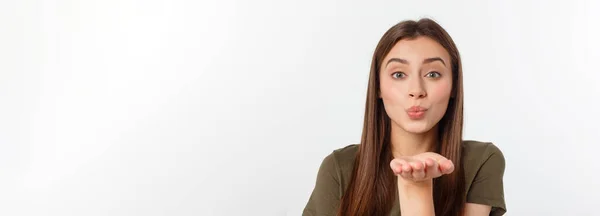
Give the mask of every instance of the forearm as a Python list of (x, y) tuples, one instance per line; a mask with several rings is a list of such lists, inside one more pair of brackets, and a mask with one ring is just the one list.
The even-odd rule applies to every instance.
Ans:
[(413, 182), (402, 180), (401, 177), (398, 181), (399, 198), (401, 213), (402, 216), (433, 216), (435, 215), (433, 199), (433, 185), (432, 180), (429, 180), (421, 182)]

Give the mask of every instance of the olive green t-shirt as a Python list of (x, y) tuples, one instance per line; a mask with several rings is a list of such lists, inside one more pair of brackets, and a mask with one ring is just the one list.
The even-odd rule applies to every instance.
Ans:
[[(466, 187), (466, 202), (488, 205), (492, 207), (491, 215), (496, 216), (503, 215), (506, 211), (503, 186), (503, 178), (505, 167), (505, 161), (502, 152), (492, 143), (467, 140), (462, 142), (463, 148), (463, 152), (464, 170)], [(358, 150), (358, 144), (354, 144), (335, 150), (323, 159), (318, 172), (315, 186), (303, 212), (303, 216), (335, 216), (339, 207), (341, 198), (350, 181), (356, 154)], [(400, 207), (397, 194), (396, 199), (389, 215), (397, 216), (400, 215)]]

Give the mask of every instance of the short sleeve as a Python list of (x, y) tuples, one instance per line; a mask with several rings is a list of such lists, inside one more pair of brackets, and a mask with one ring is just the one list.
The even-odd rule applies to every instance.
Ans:
[(315, 186), (303, 211), (303, 216), (335, 216), (339, 207), (341, 192), (340, 180), (341, 174), (338, 163), (334, 154), (334, 152), (324, 158), (318, 171)]
[(467, 195), (467, 203), (472, 203), (488, 205), (492, 207), (491, 216), (500, 216), (506, 214), (506, 208), (504, 196), (503, 179), (505, 168), (505, 159), (502, 152), (494, 145), (490, 143), (486, 148), (485, 155), (489, 155), (484, 161), (476, 175)]

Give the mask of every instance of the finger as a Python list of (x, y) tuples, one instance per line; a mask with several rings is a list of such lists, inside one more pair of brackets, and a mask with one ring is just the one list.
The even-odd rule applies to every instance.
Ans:
[(402, 166), (402, 171), (401, 176), (406, 179), (412, 179), (412, 170), (411, 166), (407, 163), (406, 165)]
[(413, 161), (415, 162), (411, 162), (410, 164), (413, 169), (412, 176), (414, 180), (423, 180), (425, 177), (425, 162), (421, 161)]
[(426, 158), (425, 161), (426, 166), (426, 170), (431, 168), (436, 165), (437, 165), (436, 161), (435, 161), (431, 158)]
[(430, 158), (426, 158), (425, 160), (425, 164), (426, 166), (424, 170), (425, 170), (426, 175), (430, 175), (430, 173), (434, 172), (438, 169), (438, 165), (436, 161), (434, 159)]
[(442, 175), (442, 173), (439, 169), (439, 165), (435, 159), (436, 158), (428, 158), (424, 159), (426, 167), (425, 168), (425, 178), (436, 178)]
[(394, 159), (393, 158), (392, 163), (394, 167), (392, 168), (395, 174), (398, 175), (402, 173), (405, 168), (403, 167), (409, 166), (407, 161), (404, 159)]
[(416, 160), (409, 162), (409, 164), (414, 172), (415, 169), (416, 170), (420, 170), (424, 168), (424, 162), (419, 160)]
[(390, 166), (395, 175), (399, 175), (402, 172), (403, 160), (395, 159), (390, 162)]
[(449, 160), (443, 160), (445, 161), (440, 161), (440, 171), (444, 174), (449, 174), (453, 172), (454, 170), (454, 164)]

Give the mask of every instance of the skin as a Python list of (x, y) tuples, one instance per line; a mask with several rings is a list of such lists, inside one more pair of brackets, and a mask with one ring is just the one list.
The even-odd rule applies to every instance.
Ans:
[[(382, 62), (380, 74), (380, 97), (384, 104), (385, 110), (392, 122), (391, 133), (392, 152), (394, 157), (390, 164), (391, 169), (399, 177), (397, 181), (400, 199), (401, 214), (411, 216), (434, 215), (433, 192), (433, 179), (453, 172), (455, 167), (451, 161), (436, 153), (429, 151), (437, 138), (437, 124), (445, 114), (452, 91), (452, 80), (451, 59), (449, 53), (437, 42), (427, 37), (419, 37), (412, 39), (404, 39), (397, 42)], [(489, 215), (491, 207), (486, 205), (467, 203), (465, 207), (465, 216), (480, 216)], [(427, 109), (423, 117), (419, 119), (410, 119), (406, 110), (413, 106), (420, 106)]]

